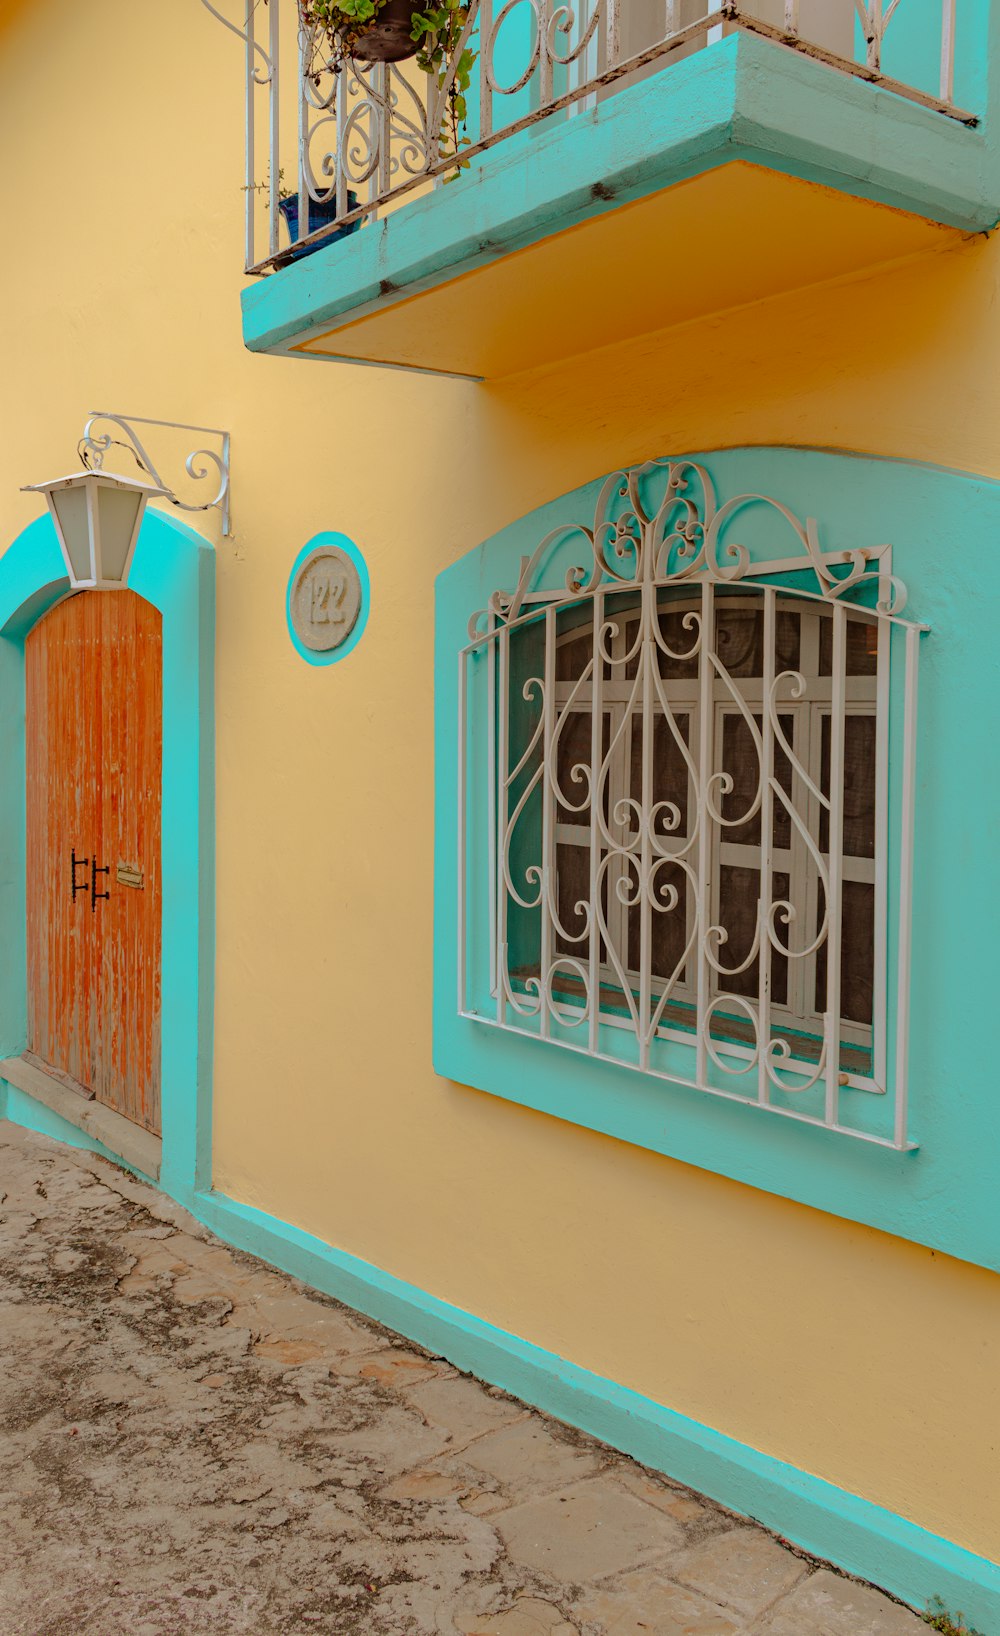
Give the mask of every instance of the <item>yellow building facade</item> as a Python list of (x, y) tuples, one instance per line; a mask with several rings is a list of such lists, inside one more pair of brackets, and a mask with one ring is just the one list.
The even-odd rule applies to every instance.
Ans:
[[(435, 579), (487, 538), (606, 473), (697, 451), (820, 450), (965, 474), (983, 491), (1000, 481), (1000, 249), (990, 232), (869, 200), (744, 159), (669, 183), (643, 218), (635, 200), (600, 216), (602, 236), (625, 235), (637, 271), (609, 298), (605, 244), (570, 222), (492, 263), (493, 283), (427, 281), (401, 305), (350, 314), (324, 362), (243, 343), (239, 304), (243, 219), (240, 47), (195, 1), (155, 8), (107, 0), (85, 11), (40, 0), (0, 12), (0, 144), (17, 179), (4, 254), (4, 434), (0, 442), (0, 541), (15, 542), (40, 511), (21, 486), (69, 469), (88, 413), (103, 410), (230, 431), (232, 535), (223, 536), (217, 510), (187, 517), (214, 552), (214, 926), (199, 1172), (176, 1186), (164, 1148), (162, 1181), (225, 1235), (307, 1275), (469, 1366), (670, 1469), (664, 1448), (710, 1446), (715, 1464), (671, 1470), (913, 1601), (942, 1592), (974, 1611), (999, 1609), (1000, 1279), (995, 1261), (952, 1238), (868, 1225), (861, 1211), (747, 1181), (578, 1121), (460, 1082), (432, 1040), (435, 920)], [(285, 588), (297, 554), (324, 530), (352, 540), (368, 565), (371, 607), (357, 647), (329, 668), (305, 664), (288, 636)], [(940, 573), (967, 552), (978, 556), (991, 599), (993, 539), (941, 538)], [(6, 1112), (78, 1141), (76, 1134), (10, 1081)], [(356, 366), (336, 356), (408, 354), (421, 371)], [(622, 1428), (667, 1410), (674, 1444)], [(996, 656), (982, 652), (978, 709), (989, 713)], [(687, 267), (671, 282), (671, 210)], [(0, 1031), (8, 1059), (25, 1044), (8, 1016)], [(451, 377), (426, 370), (452, 337)], [(759, 1455), (768, 1499), (744, 1486)], [(934, 1209), (962, 1216), (958, 1184)]]

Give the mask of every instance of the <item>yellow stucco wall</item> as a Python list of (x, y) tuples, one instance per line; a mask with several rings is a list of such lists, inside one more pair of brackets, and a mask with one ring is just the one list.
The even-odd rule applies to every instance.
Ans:
[[(0, 13), (0, 147), (15, 177), (0, 275), (3, 320), (0, 540), (11, 539), (39, 509), (18, 486), (69, 468), (86, 410), (102, 407), (232, 428), (235, 539), (218, 547), (218, 957), (215, 1068), (215, 1185), (464, 1308), (990, 1556), (1000, 1540), (995, 1371), (1000, 1332), (1000, 1278), (436, 1079), (431, 1069), (432, 604), (434, 574), (500, 525), (609, 468), (654, 454), (748, 442), (807, 443), (903, 456), (1000, 476), (1000, 243), (976, 240), (878, 274), (743, 308), (491, 387), (246, 355), (240, 340), (241, 180), (240, 48), (196, 4), (63, 6), (38, 0)], [(368, 633), (348, 662), (317, 672), (294, 654), (284, 624), (284, 584), (296, 551), (319, 528), (341, 528), (366, 552), (374, 592)]]

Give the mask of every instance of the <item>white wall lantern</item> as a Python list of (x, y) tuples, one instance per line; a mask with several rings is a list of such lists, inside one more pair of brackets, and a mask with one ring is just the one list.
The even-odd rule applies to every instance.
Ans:
[(149, 498), (168, 493), (162, 486), (122, 477), (99, 470), (86, 470), (44, 483), (24, 486), (24, 492), (44, 493), (57, 533), (59, 543), (74, 590), (94, 588), (126, 588), (144, 511)]

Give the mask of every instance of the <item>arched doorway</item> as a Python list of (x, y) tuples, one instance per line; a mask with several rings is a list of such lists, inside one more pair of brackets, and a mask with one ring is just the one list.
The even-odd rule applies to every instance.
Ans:
[(27, 1056), (79, 1091), (154, 1133), (160, 1133), (162, 692), (163, 688), (162, 618), (158, 609), (131, 590), (87, 591), (61, 601), (32, 628), (25, 642), (26, 787)]

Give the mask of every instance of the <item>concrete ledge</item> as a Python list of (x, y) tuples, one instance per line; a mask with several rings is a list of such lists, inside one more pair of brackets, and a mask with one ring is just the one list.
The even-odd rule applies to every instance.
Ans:
[(111, 1154), (119, 1156), (125, 1164), (155, 1181), (159, 1179), (162, 1143), (160, 1139), (120, 1114), (96, 1101), (86, 1100), (52, 1075), (17, 1056), (0, 1060), (0, 1078), (92, 1138)]

